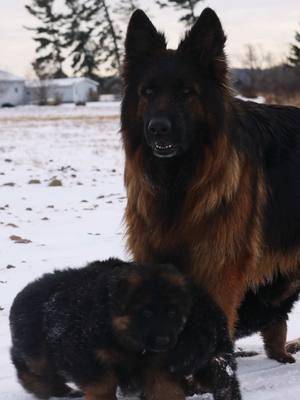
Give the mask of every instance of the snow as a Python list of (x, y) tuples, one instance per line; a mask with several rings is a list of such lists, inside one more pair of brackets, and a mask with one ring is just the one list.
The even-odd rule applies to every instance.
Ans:
[[(62, 130), (64, 127), (64, 121), (67, 125), (70, 120), (72, 126), (76, 128), (76, 121), (84, 122), (83, 120), (87, 119), (87, 125), (89, 126), (93, 123), (99, 123), (100, 125), (99, 132), (102, 129), (101, 122), (111, 119), (115, 121), (114, 128), (117, 132), (118, 128), (118, 120), (120, 103), (107, 101), (102, 103), (96, 102), (90, 103), (86, 106), (77, 106), (74, 104), (62, 104), (58, 106), (42, 106), (38, 107), (34, 105), (25, 105), (23, 106), (5, 109), (0, 109), (0, 123), (3, 130), (6, 123), (10, 126), (15, 122), (15, 129), (18, 129), (18, 125), (26, 122), (35, 124), (38, 122), (42, 122), (45, 127), (47, 126), (50, 131), (54, 130), (55, 125), (59, 125)], [(25, 124), (24, 128), (28, 130), (28, 125)], [(74, 133), (76, 138), (79, 132)], [(116, 135), (115, 139), (118, 139), (118, 135)]]
[[(10, 340), (8, 322), (9, 308), (16, 293), (30, 281), (43, 273), (68, 266), (83, 266), (86, 262), (111, 256), (127, 257), (124, 247), (122, 217), (126, 201), (123, 183), (123, 166), (124, 160), (119, 131), (119, 103), (94, 103), (84, 107), (66, 105), (55, 107), (41, 107), (29, 106), (0, 110), (0, 261), (0, 308), (0, 353), (0, 400), (33, 400), (32, 396), (25, 393), (17, 381), (9, 357)], [(258, 356), (239, 360), (239, 374), (244, 400), (300, 400), (300, 354), (296, 355), (298, 363), (291, 365), (283, 365), (267, 359), (262, 349), (262, 343), (258, 335), (239, 341), (238, 346), (260, 352)], [(289, 334), (290, 340), (300, 335), (300, 307), (296, 306), (290, 319)], [(23, 244), (9, 238), (16, 235), (31, 242)], [(52, 187), (47, 185), (55, 178), (62, 182), (62, 186)], [(41, 183), (28, 184), (32, 180), (37, 180)], [(199, 396), (194, 396), (194, 400), (200, 400)]]
[(238, 96), (234, 96), (237, 98), (244, 101), (250, 101), (261, 104), (265, 103), (265, 98), (263, 96), (259, 96), (255, 98), (248, 98), (241, 95), (236, 95)]

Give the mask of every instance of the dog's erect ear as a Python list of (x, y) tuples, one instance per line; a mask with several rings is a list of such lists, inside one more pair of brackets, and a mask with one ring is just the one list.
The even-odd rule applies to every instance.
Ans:
[(125, 56), (127, 61), (140, 59), (144, 59), (150, 56), (153, 56), (166, 48), (166, 41), (164, 35), (158, 32), (150, 20), (142, 10), (136, 10), (131, 17), (128, 27), (127, 32), (125, 43)]
[(224, 47), (226, 39), (220, 20), (214, 11), (209, 8), (205, 8), (196, 22), (189, 32), (186, 35), (179, 45), (178, 50), (179, 53), (187, 53), (203, 65), (210, 64), (213, 59), (224, 56)]

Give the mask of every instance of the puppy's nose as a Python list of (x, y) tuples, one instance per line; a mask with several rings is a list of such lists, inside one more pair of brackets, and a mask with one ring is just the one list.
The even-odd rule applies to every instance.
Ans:
[(165, 346), (169, 345), (170, 341), (170, 338), (167, 336), (158, 336), (156, 339), (156, 345), (161, 346)]
[(158, 118), (152, 118), (149, 123), (148, 128), (149, 133), (153, 134), (155, 136), (163, 136), (168, 135), (171, 131), (171, 123), (169, 120), (169, 119), (161, 117), (160, 118), (156, 117)]

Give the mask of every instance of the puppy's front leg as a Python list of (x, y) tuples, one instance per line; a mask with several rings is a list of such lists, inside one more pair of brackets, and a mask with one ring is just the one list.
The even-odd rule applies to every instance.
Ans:
[(206, 368), (196, 374), (195, 378), (195, 382), (204, 387), (208, 388), (213, 394), (214, 400), (241, 400), (241, 397), (238, 380), (236, 376), (236, 365), (235, 358), (232, 353), (221, 353), (214, 357)]
[(183, 389), (180, 384), (173, 379), (169, 373), (161, 370), (156, 370), (150, 369), (146, 374), (144, 378), (144, 385), (143, 392), (145, 400), (185, 400), (185, 394)]
[(113, 373), (108, 373), (99, 380), (99, 382), (87, 384), (82, 387), (84, 394), (84, 400), (117, 400), (116, 394), (117, 384), (117, 379)]

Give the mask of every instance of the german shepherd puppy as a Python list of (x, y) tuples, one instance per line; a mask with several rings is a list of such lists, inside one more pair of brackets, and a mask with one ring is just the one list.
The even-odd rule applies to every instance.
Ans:
[(230, 334), (234, 337), (238, 308), (248, 289), (272, 280), (277, 273), (288, 276), (300, 268), (300, 109), (292, 107), (261, 105), (236, 99), (230, 91), (224, 47), (226, 38), (219, 19), (213, 10), (206, 8), (175, 50), (167, 49), (164, 35), (158, 32), (145, 14), (139, 10), (134, 13), (129, 23), (125, 45), (124, 78), (125, 89), (121, 115), (122, 133), (126, 159), (125, 177), (128, 199), (125, 215), (128, 248), (137, 262), (174, 262), (191, 277), (193, 282), (204, 286), (223, 310), (228, 318)]
[(79, 391), (73, 391), (65, 382), (74, 382), (83, 392), (86, 400), (115, 400), (117, 385), (126, 393), (141, 390), (145, 398), (156, 400), (185, 400), (185, 391), (192, 383), (178, 373), (178, 359), (186, 359), (186, 365), (180, 365), (180, 372), (184, 369), (190, 371), (189, 363), (197, 369), (192, 372), (203, 372), (197, 382), (204, 376), (208, 376), (207, 384), (217, 400), (240, 400), (239, 386), (235, 374), (236, 368), (231, 341), (227, 333), (227, 322), (223, 313), (204, 291), (192, 288), (185, 277), (171, 265), (142, 265), (127, 263), (117, 259), (110, 259), (106, 261), (92, 263), (81, 269), (70, 269), (47, 274), (25, 287), (15, 298), (10, 314), (10, 323), (12, 338), (11, 358), (16, 368), (19, 380), (26, 390), (42, 400), (52, 396), (73, 397), (80, 395)]

